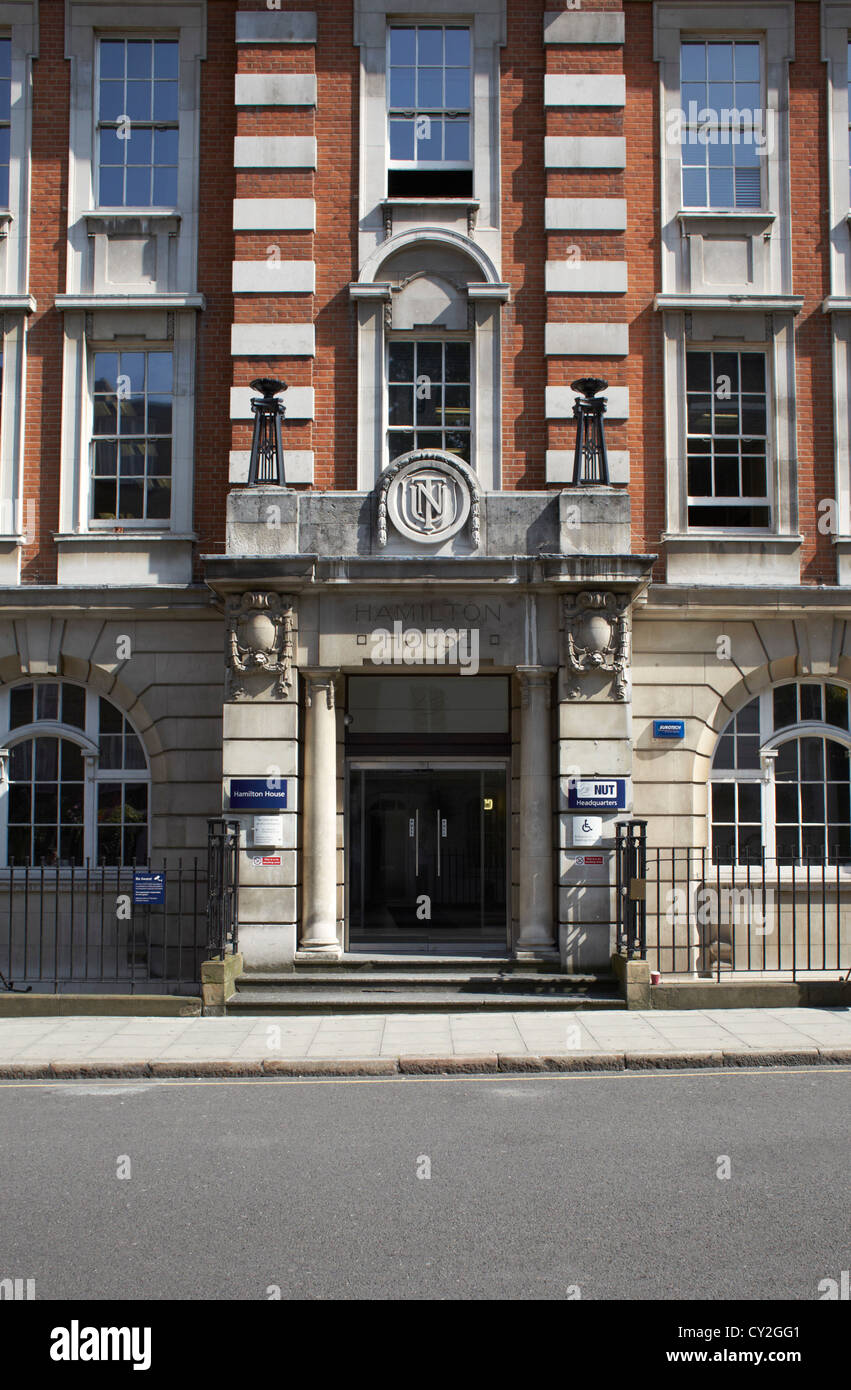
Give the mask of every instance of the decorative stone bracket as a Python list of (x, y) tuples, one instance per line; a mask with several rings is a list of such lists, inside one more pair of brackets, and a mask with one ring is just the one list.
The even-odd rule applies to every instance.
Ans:
[(627, 699), (627, 685), (630, 649), (630, 636), (628, 614), (629, 596), (606, 592), (584, 590), (578, 593), (574, 599), (563, 598), (563, 615), (565, 635), (565, 666), (575, 678), (566, 690), (569, 699), (579, 698), (581, 689), (578, 678), (593, 674), (611, 675), (614, 681), (613, 698), (622, 701)]
[(227, 698), (235, 700), (246, 697), (244, 677), (250, 674), (277, 675), (274, 692), (277, 698), (284, 698), (292, 683), (292, 667), (294, 644), (293, 597), (274, 593), (248, 591), (239, 596), (229, 597), (226, 604), (228, 678)]

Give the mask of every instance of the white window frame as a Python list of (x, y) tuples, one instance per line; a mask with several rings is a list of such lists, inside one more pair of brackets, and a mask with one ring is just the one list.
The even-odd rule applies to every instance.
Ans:
[[(359, 171), (359, 259), (362, 266), (385, 238), (385, 211), (389, 149), (387, 58), (390, 26), (411, 23), (470, 27), (472, 40), (471, 151), (473, 174), (473, 201), (477, 206), (474, 236), (498, 268), (501, 264), (500, 95), (500, 47), (506, 43), (506, 0), (472, 0), (468, 10), (452, 0), (354, 0), (354, 41), (361, 51)], [(449, 201), (470, 205), (470, 197)], [(419, 201), (429, 204), (425, 194)], [(434, 214), (434, 195), (430, 207)]]
[[(849, 690), (849, 713), (851, 717), (851, 683), (836, 677), (820, 679), (793, 677), (773, 683), (756, 696), (751, 695), (724, 724), (716, 739), (712, 755), (714, 759), (718, 744), (739, 712), (755, 698), (759, 700), (759, 745), (761, 765), (759, 769), (712, 769), (711, 765), (708, 779), (707, 816), (707, 844), (713, 853), (711, 788), (713, 784), (755, 783), (761, 786), (761, 815), (765, 858), (769, 861), (776, 861), (776, 830), (774, 804), (775, 770), (773, 755), (783, 744), (809, 736), (827, 738), (851, 750), (851, 731), (820, 721), (807, 720), (775, 731), (773, 725), (773, 694), (778, 687), (791, 684), (823, 687), (829, 683)], [(851, 864), (830, 865), (831, 877), (838, 868), (841, 877), (851, 879)], [(722, 877), (732, 869), (739, 875), (746, 866), (737, 863), (718, 865)], [(792, 875), (792, 865), (779, 867), (780, 878)], [(802, 860), (795, 864), (795, 875), (799, 877), (807, 862)], [(756, 861), (751, 869), (757, 873), (760, 865)], [(772, 863), (772, 877), (778, 868)]]
[[(390, 152), (390, 119), (392, 109), (390, 103), (390, 82), (386, 81), (387, 127), (387, 171), (398, 170), (416, 172), (430, 172), (448, 170), (472, 170), (474, 166), (475, 134), (474, 130), (475, 100), (473, 86), (474, 72), (473, 25), (462, 21), (454, 24), (443, 16), (436, 16), (429, 21), (412, 20), (402, 21), (395, 17), (387, 20), (385, 72), (389, 74), (391, 33), (392, 29), (429, 27), (445, 30), (449, 28), (463, 28), (469, 32), (471, 61), (469, 69), (470, 83), (470, 103), (468, 109), (470, 158), (465, 161), (442, 160), (438, 161), (392, 160)], [(442, 108), (440, 112), (433, 107), (426, 114), (443, 116), (445, 111), (453, 108)], [(414, 108), (416, 125), (419, 108), (416, 102)], [(415, 75), (418, 70), (415, 64)]]
[[(456, 332), (449, 330), (424, 328), (415, 330), (388, 330), (384, 336), (384, 389), (383, 394), (384, 428), (383, 432), (384, 446), (382, 469), (390, 464), (389, 434), (391, 427), (389, 421), (389, 352), (392, 344), (405, 341), (416, 343), (431, 341), (466, 343), (470, 350), (470, 424), (469, 428), (470, 456), (466, 466), (476, 471), (476, 348), (474, 331)], [(412, 429), (410, 450), (404, 452), (409, 452), (419, 447), (414, 441), (414, 432)]]
[[(87, 361), (87, 382), (88, 446), (85, 458), (88, 470), (88, 477), (82, 481), (86, 502), (87, 527), (92, 531), (166, 531), (171, 529), (175, 508), (175, 487), (176, 459), (175, 436), (179, 407), (176, 391), (178, 375), (178, 361), (173, 342), (156, 343), (145, 341), (134, 344), (122, 338), (119, 342), (101, 344), (88, 342)], [(92, 465), (93, 445), (98, 437), (93, 434), (94, 396), (94, 357), (98, 351), (120, 353), (137, 351), (146, 353), (168, 351), (172, 353), (173, 367), (172, 416), (171, 505), (169, 518), (157, 519), (134, 518), (99, 519), (91, 517), (94, 474)]]
[[(713, 506), (713, 501), (696, 499), (692, 504), (688, 490), (688, 434), (686, 377), (684, 372), (682, 417), (683, 425), (683, 481), (685, 514), (682, 520), (683, 531), (692, 537), (716, 538), (720, 540), (732, 536), (744, 538), (773, 535), (776, 512), (776, 496), (774, 424), (775, 413), (773, 406), (775, 395), (770, 351), (767, 345), (734, 343), (724, 344), (714, 341), (709, 345), (689, 342), (685, 348), (685, 360), (692, 353), (752, 353), (759, 353), (765, 360), (766, 402), (766, 495), (770, 519), (768, 527), (712, 528), (690, 527), (688, 520), (689, 505)], [(723, 507), (725, 500), (736, 500), (717, 498), (716, 504)]]
[[(713, 42), (723, 42), (732, 45), (741, 42), (757, 43), (759, 52), (760, 105), (762, 110), (766, 111), (765, 44), (763, 35), (703, 33), (684, 33), (680, 34), (680, 56), (685, 43), (694, 42), (706, 44)], [(760, 158), (758, 166), (760, 174), (760, 201), (755, 207), (738, 206), (734, 203), (725, 205), (711, 203), (686, 205), (682, 197), (682, 184), (683, 166), (681, 149), (680, 158), (681, 206), (692, 214), (705, 213), (710, 215), (719, 212), (756, 213), (765, 209), (767, 179), (764, 158)], [(707, 197), (709, 194), (709, 186), (707, 182)]]
[[(103, 693), (70, 679), (33, 676), (16, 681), (0, 690), (0, 728), (6, 731), (2, 737), (3, 749), (10, 749), (17, 744), (36, 737), (58, 737), (76, 743), (84, 752), (84, 865), (75, 867), (75, 872), (84, 871), (86, 858), (95, 868), (97, 864), (97, 784), (117, 781), (143, 783), (148, 787), (147, 841), (149, 858), (152, 838), (152, 780), (150, 760), (141, 734), (123, 709)], [(24, 685), (63, 684), (77, 686), (85, 691), (85, 729), (74, 726), (51, 720), (39, 720), (9, 730), (11, 690)], [(145, 769), (99, 769), (99, 701), (102, 697), (112, 704), (126, 722), (131, 732), (139, 739), (146, 761)], [(0, 868), (8, 870), (8, 775), (5, 771), (0, 784)], [(45, 866), (45, 874), (71, 875), (71, 866)], [(107, 865), (108, 873), (129, 865)]]
[(38, 0), (1, 0), (0, 5), (0, 35), (11, 39), (12, 79), (10, 137), (9, 200), (6, 208), (0, 208), (0, 329), (3, 351), (2, 397), (0, 407), (0, 583), (19, 584), (22, 545), (31, 539), (36, 500), (23, 497), (23, 457), (26, 389), (26, 342), (27, 316), (37, 307), (29, 292), (30, 199), (32, 147), (32, 60), (38, 56)]
[[(128, 17), (128, 6), (111, 0), (68, 0), (66, 8), (66, 54), (71, 64), (71, 87), (67, 294), (102, 293), (105, 288), (92, 282), (92, 255), (88, 224), (91, 217), (109, 221), (178, 217), (174, 286), (160, 282), (165, 270), (158, 265), (157, 291), (194, 292), (197, 284), (197, 252), (199, 209), (198, 155), (200, 128), (200, 61), (206, 56), (206, 0), (142, 0)], [(96, 202), (98, 162), (97, 80), (99, 39), (104, 38), (176, 38), (179, 42), (179, 118), (178, 201), (174, 210), (153, 207), (101, 209)]]
[[(660, 101), (662, 285), (663, 294), (687, 294), (691, 288), (690, 229), (694, 227), (736, 228), (749, 238), (758, 290), (765, 294), (791, 295), (793, 290), (791, 250), (791, 196), (788, 123), (789, 63), (794, 57), (795, 15), (794, 0), (752, 0), (745, 13), (738, 3), (707, 3), (703, 0), (656, 0), (654, 7), (654, 56), (659, 65)], [(764, 56), (761, 75), (764, 107), (777, 113), (774, 148), (767, 151), (762, 182), (762, 209), (720, 210), (681, 207), (681, 144), (667, 139), (673, 114), (682, 109), (680, 86), (680, 52), (683, 39), (711, 38), (760, 41)]]
[(837, 524), (832, 536), (836, 550), (839, 585), (851, 584), (851, 111), (849, 107), (848, 65), (851, 42), (851, 4), (846, 0), (823, 0), (821, 11), (822, 58), (826, 68), (828, 124), (828, 175), (830, 234), (830, 295), (823, 307), (830, 311), (832, 331), (834, 436), (836, 443), (835, 465)]
[[(180, 205), (180, 136), (183, 114), (179, 108), (180, 79), (178, 75), (178, 117), (176, 121), (159, 123), (178, 130), (178, 199), (176, 204), (101, 204), (100, 199), (100, 136), (103, 129), (109, 129), (113, 123), (107, 121), (101, 122), (99, 115), (102, 40), (164, 39), (176, 42), (178, 46), (178, 72), (180, 63), (180, 42), (178, 34), (158, 33), (148, 35), (135, 31), (124, 32), (110, 30), (96, 33), (95, 46), (93, 105), (94, 130), (92, 175), (93, 181), (93, 200), (96, 206), (107, 208), (118, 215), (126, 214), (129, 209), (152, 212), (177, 211)], [(155, 119), (148, 122), (136, 122), (153, 131), (158, 123)], [(94, 198), (95, 189), (99, 197)]]

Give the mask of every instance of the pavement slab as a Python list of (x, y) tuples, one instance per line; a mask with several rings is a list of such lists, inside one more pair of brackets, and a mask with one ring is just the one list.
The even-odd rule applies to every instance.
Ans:
[(301, 1075), (326, 1074), (337, 1065), (347, 1074), (408, 1074), (530, 1072), (659, 1068), (851, 1065), (851, 1007), (822, 1009), (652, 1011), (615, 1015), (606, 1009), (550, 1013), (341, 1015), (246, 1018), (69, 1017), (40, 1020), (0, 1019), (0, 1078), (141, 1075)]

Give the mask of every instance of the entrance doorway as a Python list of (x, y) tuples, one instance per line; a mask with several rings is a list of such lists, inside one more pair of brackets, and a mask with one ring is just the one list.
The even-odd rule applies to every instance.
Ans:
[(457, 761), (452, 768), (436, 766), (400, 767), (351, 765), (349, 787), (349, 949), (417, 950), (500, 954), (507, 945), (507, 786), (505, 765), (459, 767)]

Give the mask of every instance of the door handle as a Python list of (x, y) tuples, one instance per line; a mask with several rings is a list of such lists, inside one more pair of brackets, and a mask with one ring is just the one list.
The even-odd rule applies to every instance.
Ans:
[(437, 877), (441, 877), (441, 816), (439, 807), (436, 812), (437, 818), (436, 851), (436, 871)]

